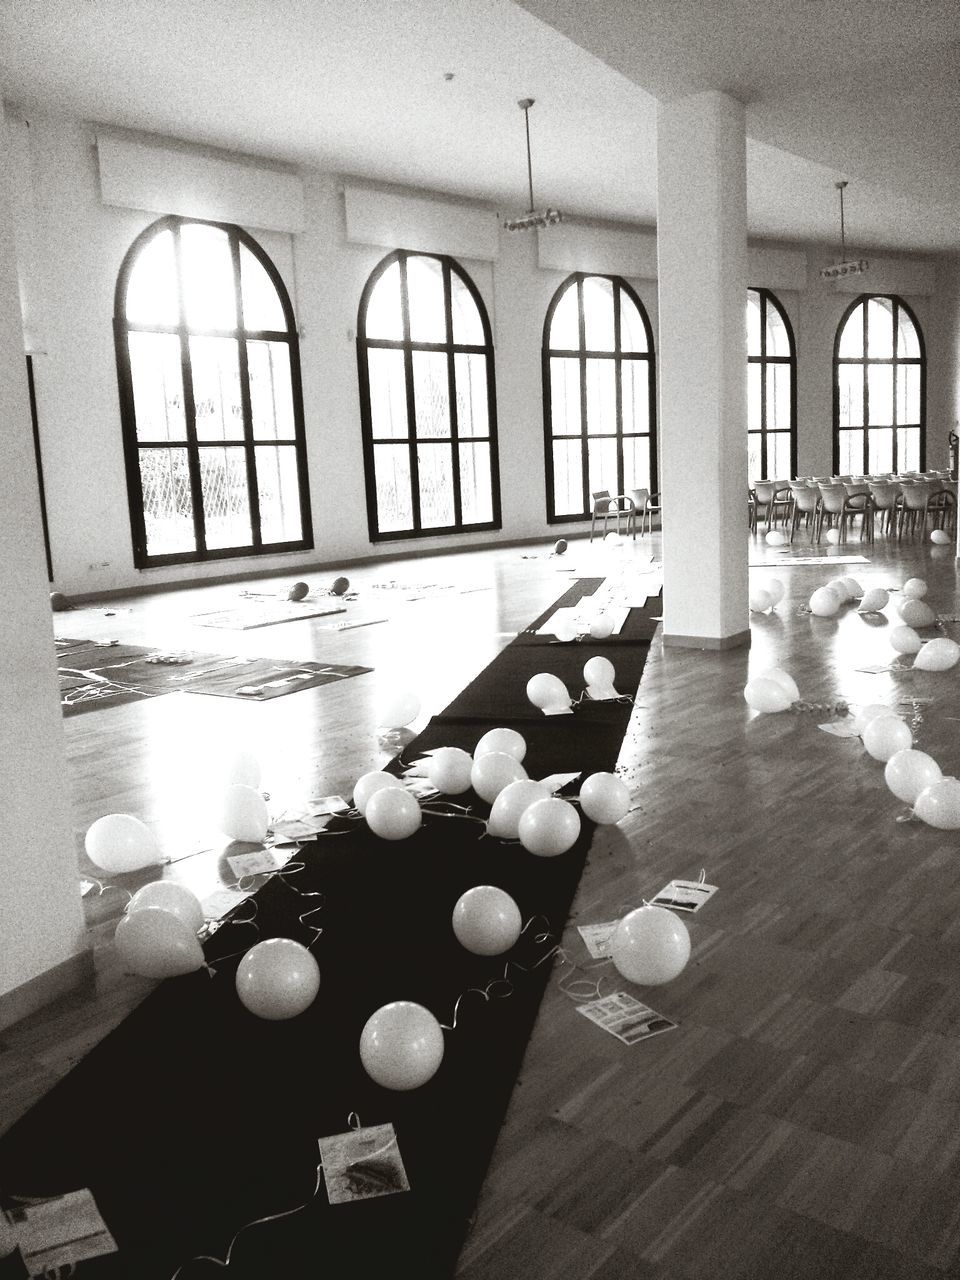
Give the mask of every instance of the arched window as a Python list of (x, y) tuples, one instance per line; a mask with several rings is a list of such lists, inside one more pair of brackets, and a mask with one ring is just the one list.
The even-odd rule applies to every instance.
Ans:
[(925, 387), (926, 365), (922, 335), (917, 320), (906, 303), (896, 296), (861, 295), (846, 311), (838, 327), (834, 359), (834, 469), (839, 474), (881, 474), (920, 470), (925, 466)]
[(273, 263), (252, 237), (238, 227), (170, 216), (153, 223), (134, 241), (121, 266), (115, 294), (115, 334), (134, 555), (137, 567), (302, 549), (312, 547), (297, 332), (289, 296)]
[(787, 315), (774, 295), (767, 289), (749, 289), (747, 301), (748, 379), (747, 390), (749, 479), (791, 478), (796, 472), (796, 356), (793, 334)]
[(372, 541), (500, 527), (493, 351), (489, 322), (483, 302), (472, 280), (452, 258), (399, 251), (389, 254), (372, 272), (361, 297), (358, 322), (358, 357), (369, 532)]
[(591, 493), (604, 489), (616, 495), (634, 488), (657, 489), (654, 356), (652, 332), (647, 314), (635, 292), (619, 277), (575, 273), (560, 286), (547, 311), (543, 341), (543, 371), (548, 521), (552, 523), (587, 517), (592, 509)]

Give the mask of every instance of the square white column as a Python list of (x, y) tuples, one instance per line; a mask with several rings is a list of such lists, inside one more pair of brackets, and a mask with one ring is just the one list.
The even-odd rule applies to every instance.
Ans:
[(710, 91), (658, 105), (658, 145), (659, 429), (664, 581), (664, 644), (717, 649), (749, 643), (746, 391), (747, 366), (746, 327), (747, 268), (745, 123), (743, 105), (723, 94)]

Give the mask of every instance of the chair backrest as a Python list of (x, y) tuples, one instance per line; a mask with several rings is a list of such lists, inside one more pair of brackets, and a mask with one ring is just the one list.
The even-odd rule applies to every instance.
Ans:
[(819, 498), (819, 490), (803, 483), (791, 483), (790, 488), (797, 511), (810, 512), (815, 511)]
[(634, 488), (629, 491), (636, 511), (641, 514), (645, 511), (650, 500), (650, 491), (646, 488)]
[(846, 489), (843, 484), (820, 484), (819, 491), (824, 511), (836, 514), (841, 512), (847, 497)]
[(859, 495), (870, 495), (870, 484), (853, 482), (844, 484), (848, 497)]
[(761, 503), (768, 503), (773, 500), (777, 487), (776, 482), (772, 481), (767, 481), (759, 480), (754, 482), (753, 487), (757, 500)]
[(928, 500), (933, 490), (933, 486), (920, 482), (910, 484), (903, 484), (902, 489), (904, 505), (909, 510), (922, 510), (926, 508)]
[(592, 491), (593, 507), (593, 514), (598, 515), (603, 514), (610, 510), (610, 494), (608, 490)]
[(889, 510), (895, 508), (900, 491), (898, 485), (891, 483), (870, 483), (869, 488), (876, 510)]

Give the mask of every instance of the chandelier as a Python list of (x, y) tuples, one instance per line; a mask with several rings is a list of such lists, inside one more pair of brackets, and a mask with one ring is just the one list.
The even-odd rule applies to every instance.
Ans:
[(820, 278), (826, 280), (833, 280), (849, 276), (863, 274), (868, 270), (869, 262), (863, 259), (847, 261), (845, 244), (844, 197), (844, 189), (848, 185), (847, 180), (840, 180), (834, 183), (839, 192), (840, 206), (840, 227), (841, 233), (840, 260), (832, 265), (821, 269), (819, 273)]
[(562, 213), (558, 210), (549, 208), (541, 210), (534, 209), (529, 121), (529, 110), (534, 104), (535, 100), (528, 98), (518, 100), (519, 107), (523, 110), (525, 119), (526, 149), (528, 180), (529, 206), (528, 211), (516, 218), (504, 219), (504, 227), (510, 231), (519, 231), (543, 228), (559, 224), (562, 220)]

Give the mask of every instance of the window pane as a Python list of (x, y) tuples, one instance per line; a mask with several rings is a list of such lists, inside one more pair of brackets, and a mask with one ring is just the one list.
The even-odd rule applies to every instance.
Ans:
[(184, 440), (186, 432), (183, 399), (180, 339), (175, 335), (130, 332), (128, 337), (137, 437), (140, 441)]
[(405, 438), (408, 434), (408, 421), (403, 351), (399, 350), (371, 348), (367, 352), (371, 421), (371, 431), (373, 438)]
[(139, 455), (147, 554), (153, 556), (196, 551), (196, 546), (191, 493), (186, 449), (140, 449)]
[(377, 445), (374, 449), (374, 464), (377, 500), (377, 524), (380, 532), (391, 532), (413, 529), (413, 515), (409, 449), (404, 445)]
[(243, 423), (239, 373), (238, 342), (233, 338), (192, 337), (189, 342), (195, 404), (197, 439), (202, 440), (243, 440)]
[(445, 342), (447, 338), (445, 322), (442, 265), (437, 259), (411, 255), (407, 260), (407, 282), (410, 322), (410, 338), (416, 342)]
[(750, 362), (747, 367), (747, 421), (748, 431), (759, 431), (762, 424), (762, 399), (761, 376), (763, 365), (758, 362)]
[(590, 494), (605, 489), (612, 495), (618, 494), (617, 443), (616, 439), (591, 439), (588, 444), (588, 485)]
[(621, 364), (622, 420), (622, 428), (624, 432), (645, 432), (649, 430), (649, 390), (650, 368), (648, 361), (624, 359)]
[(478, 354), (456, 353), (454, 357), (457, 407), (458, 433), (460, 437), (483, 436), (490, 436), (490, 427), (487, 390), (486, 357)]
[(383, 272), (370, 294), (364, 316), (365, 322), (365, 335), (369, 338), (385, 339), (399, 341), (403, 339), (400, 282), (400, 262), (394, 262)]
[(615, 385), (615, 365), (613, 360), (588, 358), (586, 362), (587, 420), (588, 435), (596, 434), (615, 433), (617, 428)]
[(868, 416), (870, 425), (891, 425), (893, 421), (893, 365), (871, 365), (867, 367), (868, 381)]
[(452, 321), (453, 325), (453, 340), (454, 344), (473, 345), (485, 345), (485, 338), (481, 316), (475, 301), (468, 288), (454, 270), (450, 272)]
[(185, 298), (185, 315), (188, 326), (195, 329), (231, 329), (237, 326), (234, 272), (228, 234), (220, 228), (192, 223), (181, 225), (180, 237)]
[(290, 364), (290, 351), (287, 344), (256, 341), (248, 341), (247, 348), (253, 430), (255, 439), (294, 440), (295, 430)]
[[(864, 442), (862, 429), (839, 432), (839, 466), (840, 474), (861, 474), (863, 463), (863, 446)], [(869, 467), (867, 471), (872, 471), (873, 467)]]
[(748, 477), (751, 484), (755, 480), (767, 478), (763, 463), (763, 437), (761, 431), (748, 432)]
[(868, 432), (868, 474), (891, 472), (893, 465), (893, 429), (871, 427)]
[(246, 451), (241, 447), (220, 448), (210, 447), (199, 450), (199, 456), (205, 527), (206, 544), (209, 549), (249, 546), (252, 541), (252, 534), (246, 468)]
[(766, 366), (767, 393), (766, 406), (767, 419), (766, 424), (768, 430), (789, 430), (791, 422), (790, 367), (785, 364), (768, 364)]
[(581, 445), (576, 439), (553, 442), (554, 504), (554, 510), (556, 515), (567, 515), (581, 513), (585, 508), (582, 478)]
[(747, 325), (747, 350), (748, 356), (760, 357), (761, 353), (761, 298), (759, 292), (752, 290), (748, 290), (746, 315)]
[(163, 230), (152, 237), (138, 253), (129, 276), (125, 302), (126, 319), (133, 323), (157, 325), (179, 325), (179, 297), (177, 283), (177, 274), (172, 230)]
[(586, 349), (596, 351), (614, 351), (614, 329), (613, 284), (611, 280), (591, 276), (583, 280), (583, 297)]
[(921, 355), (919, 337), (916, 327), (901, 306), (898, 310), (897, 355), (902, 358), (915, 358), (919, 359)]
[(648, 348), (647, 336), (641, 315), (634, 301), (626, 293), (622, 287), (620, 293), (621, 319), (621, 350), (628, 352), (647, 352)]
[(910, 427), (897, 430), (898, 472), (919, 470), (920, 464), (920, 427)]
[(859, 304), (848, 317), (842, 331), (837, 355), (841, 358), (863, 358), (863, 304)]
[(551, 430), (554, 435), (572, 434), (581, 432), (580, 361), (574, 358), (552, 357), (550, 361), (551, 381)]
[(766, 356), (771, 357), (784, 357), (789, 358), (791, 354), (789, 334), (783, 319), (776, 307), (768, 297), (766, 312)]
[(292, 445), (280, 446), (262, 446), (255, 449), (262, 543), (266, 544), (301, 540), (303, 535), (296, 452)]
[(792, 477), (791, 452), (791, 439), (789, 431), (769, 434), (767, 438), (768, 472), (769, 478), (786, 479)]
[(423, 529), (451, 526), (455, 523), (453, 483), (452, 448), (446, 444), (434, 445), (419, 445), (417, 452), (419, 475), (420, 509), (420, 522)]
[[(863, 425), (863, 366), (847, 365), (839, 365), (838, 370), (839, 392), (839, 427)], [(847, 469), (842, 469), (842, 474)]]
[(870, 299), (868, 303), (867, 329), (868, 357), (873, 358), (893, 358), (893, 307), (891, 301), (884, 299)]
[(446, 353), (414, 351), (412, 354), (416, 421), (416, 434), (421, 437), (449, 437), (451, 432), (449, 406), (448, 363)]
[(287, 330), (287, 325), (279, 295), (265, 268), (259, 260), (245, 245), (240, 244), (240, 255), (242, 299), (244, 326), (247, 330)]
[(897, 423), (908, 423), (920, 424), (920, 366), (909, 365), (900, 366), (897, 371)]
[(490, 522), (493, 518), (490, 447), (487, 443), (460, 445), (460, 471), (462, 524), (476, 524)]
[(575, 282), (567, 286), (553, 312), (548, 339), (549, 348), (555, 350), (580, 350), (578, 300), (578, 291)]
[(625, 437), (623, 441), (624, 473), (624, 492), (629, 493), (632, 488), (650, 488), (650, 465), (649, 437), (645, 436)]

